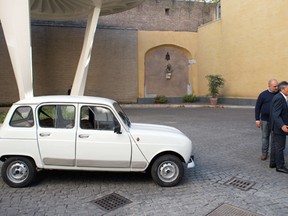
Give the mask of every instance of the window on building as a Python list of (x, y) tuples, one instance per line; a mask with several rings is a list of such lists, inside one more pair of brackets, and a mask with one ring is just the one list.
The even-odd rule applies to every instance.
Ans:
[(165, 8), (165, 15), (169, 15), (170, 11), (170, 9), (169, 8)]
[(216, 17), (217, 19), (221, 19), (221, 3), (220, 0), (217, 4), (216, 11)]

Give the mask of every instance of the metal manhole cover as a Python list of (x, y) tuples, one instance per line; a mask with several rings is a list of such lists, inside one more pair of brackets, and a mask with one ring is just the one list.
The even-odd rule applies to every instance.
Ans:
[(92, 202), (98, 206), (102, 209), (106, 211), (112, 211), (127, 204), (132, 203), (133, 202), (120, 195), (115, 193), (113, 193), (108, 195), (107, 195)]
[(256, 182), (250, 182), (252, 181), (245, 180), (235, 177), (225, 183), (225, 185), (231, 185), (239, 189), (246, 191), (250, 189), (255, 183)]
[(214, 210), (205, 216), (262, 216), (262, 215), (248, 211), (244, 209), (239, 208), (231, 205), (225, 204), (222, 205), (218, 207)]

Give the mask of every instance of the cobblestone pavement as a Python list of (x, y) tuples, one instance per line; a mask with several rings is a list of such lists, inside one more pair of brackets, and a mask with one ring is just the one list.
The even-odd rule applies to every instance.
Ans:
[[(178, 186), (170, 188), (159, 187), (154, 183), (149, 175), (142, 173), (119, 173), (48, 171), (42, 172), (36, 184), (30, 187), (20, 189), (10, 188), (0, 178), (0, 215), (117, 215), (166, 215), (179, 216), (183, 215), (204, 216), (223, 204), (227, 204), (256, 213), (269, 216), (281, 216), (288, 215), (288, 174), (279, 173), (268, 167), (270, 161), (263, 161), (259, 159), (261, 151), (260, 136), (260, 130), (255, 127), (253, 109), (228, 108), (124, 108), (133, 122), (143, 122), (170, 125), (178, 128), (192, 139), (195, 149), (196, 168), (192, 169), (186, 169), (183, 180)], [(109, 212), (102, 210), (91, 201), (111, 193), (116, 193), (132, 201), (131, 203)], [(256, 183), (249, 190), (245, 191), (224, 183), (234, 177)], [(288, 164), (288, 152), (286, 148), (285, 157)]]

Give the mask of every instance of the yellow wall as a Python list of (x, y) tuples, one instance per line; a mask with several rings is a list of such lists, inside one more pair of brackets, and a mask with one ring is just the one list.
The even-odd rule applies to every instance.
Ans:
[(199, 28), (198, 33), (198, 53), (196, 57), (198, 70), (198, 79), (199, 83), (198, 96), (207, 96), (207, 81), (204, 75), (211, 74), (222, 74), (226, 81), (224, 88), (222, 90), (222, 97), (247, 98), (256, 98), (260, 92), (267, 88), (267, 81), (272, 78), (276, 78), (280, 81), (284, 80), (288, 80), (288, 15), (287, 11), (288, 5), (288, 1), (280, 0), (263, 0), (259, 1), (243, 0), (237, 1), (225, 0), (221, 0), (222, 16), (221, 20), (213, 22)]
[[(176, 46), (182, 49), (186, 54), (189, 59), (195, 59), (197, 51), (197, 33), (189, 32), (182, 32), (146, 31), (139, 31), (138, 34), (138, 76), (139, 74), (138, 81), (139, 89), (138, 98), (144, 98), (144, 85), (145, 69), (144, 64), (145, 54), (150, 50), (156, 47), (164, 45), (171, 45)], [(198, 78), (197, 73), (198, 75), (196, 64), (189, 65), (190, 72), (189, 70), (189, 82), (192, 86), (193, 91), (196, 91), (198, 88)]]

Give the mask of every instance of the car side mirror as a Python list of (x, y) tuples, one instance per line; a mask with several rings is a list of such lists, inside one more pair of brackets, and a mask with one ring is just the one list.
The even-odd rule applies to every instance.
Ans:
[(115, 122), (114, 133), (121, 134), (122, 134), (121, 129), (121, 127), (119, 123), (117, 122), (116, 124)]

